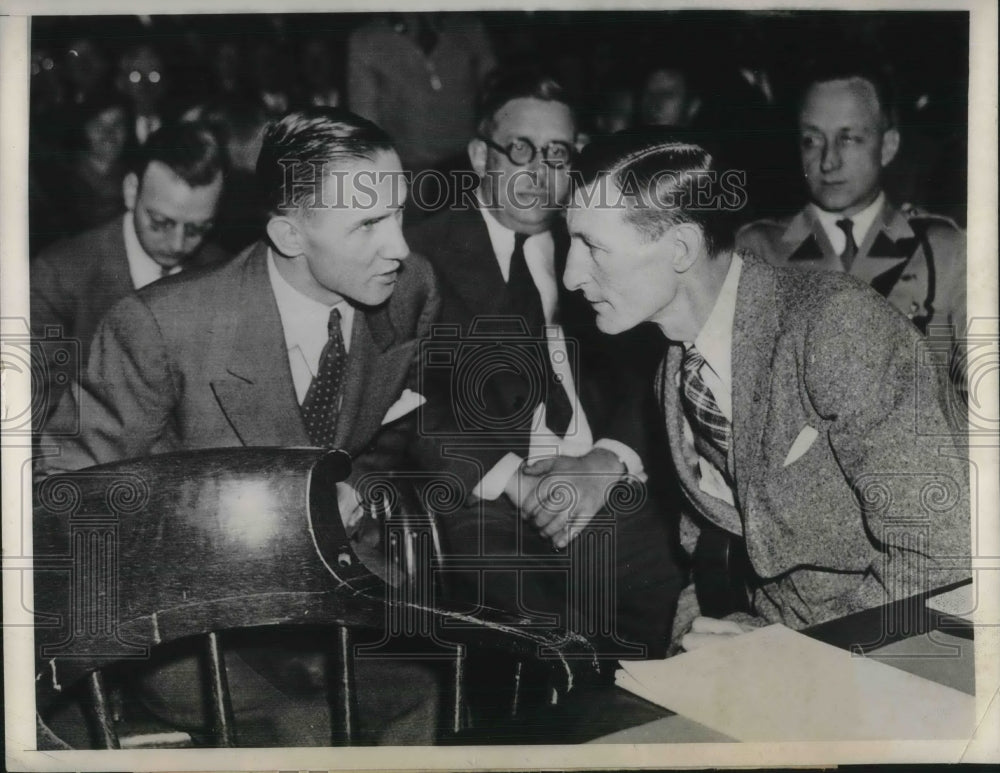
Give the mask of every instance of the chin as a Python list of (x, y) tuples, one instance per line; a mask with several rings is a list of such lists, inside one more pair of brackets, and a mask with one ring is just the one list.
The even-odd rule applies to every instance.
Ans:
[(595, 320), (596, 327), (603, 333), (609, 335), (616, 335), (626, 331), (631, 327), (624, 324), (622, 320), (605, 315), (599, 312)]

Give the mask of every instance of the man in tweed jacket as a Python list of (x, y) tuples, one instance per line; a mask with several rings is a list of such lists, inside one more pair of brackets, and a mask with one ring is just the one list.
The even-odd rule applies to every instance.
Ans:
[[(939, 376), (920, 358), (921, 336), (908, 320), (868, 286), (845, 275), (799, 272), (773, 267), (748, 252), (735, 253), (726, 217), (727, 193), (706, 152), (699, 146), (669, 142), (664, 135), (614, 137), (588, 147), (576, 168), (581, 178), (567, 219), (573, 241), (564, 278), (567, 288), (581, 290), (597, 311), (597, 325), (612, 335), (646, 321), (656, 322), (669, 341), (657, 383), (673, 461), (691, 507), (680, 525), (684, 550), (696, 554), (706, 535), (725, 534), (744, 556), (743, 603), (732, 605), (729, 621), (700, 620), (682, 642), (689, 649), (715, 633), (738, 633), (742, 626), (780, 622), (799, 629), (960, 580), (969, 575), (969, 470), (949, 433)], [(698, 612), (695, 587), (687, 589), (675, 627), (675, 639), (684, 635)], [(700, 403), (690, 396), (694, 379), (711, 398)], [(707, 193), (716, 206), (705, 207)]]

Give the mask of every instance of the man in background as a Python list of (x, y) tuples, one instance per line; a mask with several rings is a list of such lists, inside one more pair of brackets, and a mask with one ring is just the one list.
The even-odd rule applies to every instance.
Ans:
[(31, 325), (34, 336), (41, 340), (55, 328), (59, 336), (79, 342), (80, 360), (65, 364), (49, 363), (45, 407), (35, 416), (38, 427), (55, 407), (68, 383), (58, 377), (75, 377), (86, 364), (92, 339), (103, 316), (118, 300), (159, 279), (188, 269), (222, 263), (229, 255), (205, 240), (211, 231), (224, 186), (224, 154), (214, 134), (203, 125), (169, 125), (154, 133), (137, 153), (121, 185), (127, 211), (104, 225), (50, 246), (30, 262)]
[(901, 142), (889, 80), (879, 68), (852, 61), (827, 63), (811, 69), (798, 111), (801, 162), (810, 202), (791, 218), (758, 220), (745, 226), (737, 233), (737, 245), (751, 250), (774, 265), (848, 273), (871, 285), (925, 334), (942, 334), (952, 345), (951, 381), (962, 394), (965, 390), (960, 339), (966, 328), (966, 235), (952, 220), (889, 200), (882, 187), (885, 170), (897, 155)]
[[(576, 148), (576, 118), (559, 83), (530, 69), (499, 72), (484, 95), (477, 135), (468, 141), (468, 153), (479, 184), (458, 206), (407, 231), (408, 242), (434, 265), (442, 290), (441, 326), (457, 326), (452, 368), (423, 368), (428, 398), (450, 408), (456, 433), (442, 445), (475, 463), (462, 468), (474, 501), (440, 523), (451, 553), (552, 556), (554, 550), (585, 550), (580, 534), (597, 514), (614, 517), (616, 553), (608, 558), (612, 565), (588, 566), (588, 573), (609, 572), (608, 584), (594, 583), (615, 597), (592, 602), (612, 611), (617, 637), (643, 645), (648, 656), (663, 654), (679, 576), (669, 554), (668, 517), (642, 487), (641, 506), (619, 516), (606, 500), (619, 482), (646, 480), (643, 457), (650, 416), (656, 414), (627, 350), (600, 335), (582, 298), (565, 291), (560, 282), (568, 247), (563, 215)], [(572, 597), (585, 583), (558, 571), (527, 571), (484, 574), (482, 590), (488, 603), (561, 615), (566, 626)], [(448, 466), (444, 453), (430, 465)], [(565, 491), (573, 491), (569, 502), (558, 501)]]

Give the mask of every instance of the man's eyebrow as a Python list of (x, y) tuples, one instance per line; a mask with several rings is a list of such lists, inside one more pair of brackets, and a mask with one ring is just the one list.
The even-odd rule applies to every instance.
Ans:
[(602, 246), (600, 242), (596, 240), (590, 235), (583, 231), (575, 230), (570, 230), (570, 237), (579, 239), (584, 242), (589, 246)]

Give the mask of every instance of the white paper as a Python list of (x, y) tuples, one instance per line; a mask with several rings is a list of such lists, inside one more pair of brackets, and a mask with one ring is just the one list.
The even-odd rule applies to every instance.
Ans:
[(741, 741), (805, 741), (968, 738), (973, 728), (975, 697), (823, 643), (776, 624), (662, 661), (626, 662), (616, 678), (617, 685), (694, 721)]

